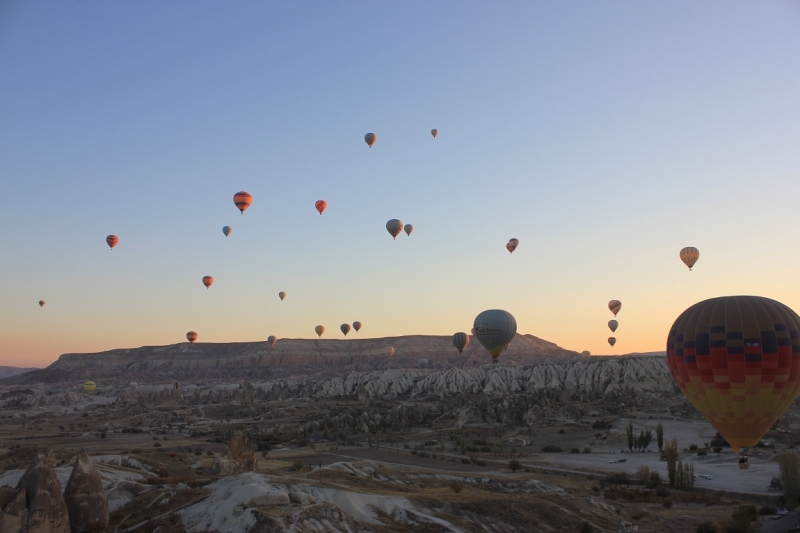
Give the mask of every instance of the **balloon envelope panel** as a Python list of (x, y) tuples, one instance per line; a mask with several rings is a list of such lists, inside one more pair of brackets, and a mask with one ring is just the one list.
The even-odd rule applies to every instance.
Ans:
[(488, 310), (479, 314), (474, 321), (473, 332), (477, 339), (484, 347), (495, 360), (507, 347), (516, 334), (517, 326), (515, 318), (509, 313), (503, 310)]
[(670, 329), (667, 341), (667, 357), (670, 370), (678, 386), (687, 398), (725, 438), (737, 452), (741, 446), (754, 447), (800, 393), (798, 378), (800, 374), (800, 316), (782, 303), (766, 298), (750, 296), (731, 296), (711, 299), (695, 304), (681, 314)]

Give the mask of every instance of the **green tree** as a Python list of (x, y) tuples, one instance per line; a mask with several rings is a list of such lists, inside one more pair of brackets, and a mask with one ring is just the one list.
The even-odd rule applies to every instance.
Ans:
[(663, 452), (664, 437), (664, 433), (663, 424), (659, 421), (656, 428), (657, 442), (659, 452)]
[(674, 438), (665, 445), (663, 451), (667, 464), (668, 482), (670, 487), (675, 487), (676, 473), (676, 466), (678, 459), (678, 446), (677, 439)]
[(786, 450), (778, 453), (778, 459), (780, 474), (780, 479), (787, 508), (794, 508), (798, 503), (798, 496), (800, 496), (800, 456), (795, 452)]
[(626, 429), (627, 437), (627, 441), (629, 449), (629, 451), (632, 451), (634, 446), (634, 437), (633, 426), (632, 421), (629, 421)]
[(521, 468), (521, 465), (519, 461), (515, 459), (512, 459), (508, 464), (509, 469), (513, 472), (515, 472)]

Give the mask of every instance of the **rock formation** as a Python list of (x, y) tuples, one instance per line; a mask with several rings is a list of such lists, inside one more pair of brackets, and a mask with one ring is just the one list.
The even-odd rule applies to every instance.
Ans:
[(257, 461), (255, 453), (254, 443), (249, 435), (237, 430), (232, 436), (225, 456), (217, 456), (212, 463), (212, 474), (225, 476), (238, 474), (249, 471), (253, 471), (257, 469)]
[[(70, 533), (69, 521), (67, 507), (55, 472), (51, 465), (56, 462), (52, 454), (49, 450), (37, 456), (34, 466), (25, 472), (17, 484), (14, 495), (0, 513), (0, 530), (4, 533)], [(8, 494), (4, 494), (4, 499), (8, 499)]]
[(68, 511), (70, 528), (72, 533), (81, 533), (97, 527), (107, 528), (109, 517), (109, 507), (102, 481), (99, 473), (94, 464), (85, 452), (81, 452), (77, 458), (64, 492), (64, 498)]

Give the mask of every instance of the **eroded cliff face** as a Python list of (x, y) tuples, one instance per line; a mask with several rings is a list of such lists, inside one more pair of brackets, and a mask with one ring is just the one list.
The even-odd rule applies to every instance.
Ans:
[[(143, 382), (190, 379), (260, 378), (295, 374), (299, 371), (366, 371), (417, 367), (418, 358), (426, 358), (431, 369), (472, 366), (487, 363), (489, 358), (480, 344), (474, 341), (461, 354), (452, 346), (450, 336), (425, 336), (418, 335), (389, 338), (333, 340), (281, 339), (273, 348), (266, 342), (242, 343), (184, 343), (159, 347), (144, 347), (133, 349), (121, 349), (91, 354), (65, 354), (47, 368), (6, 379), (1, 384), (52, 383), (70, 381), (116, 379), (117, 383), (130, 381)], [(530, 365), (543, 359), (565, 361), (578, 359), (579, 355), (531, 335), (517, 335), (502, 358), (506, 364)]]

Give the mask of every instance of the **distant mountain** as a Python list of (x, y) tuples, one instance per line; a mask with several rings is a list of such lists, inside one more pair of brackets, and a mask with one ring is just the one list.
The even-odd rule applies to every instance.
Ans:
[[(27, 384), (39, 382), (51, 383), (92, 379), (112, 379), (124, 384), (128, 381), (147, 382), (236, 378), (259, 379), (320, 372), (329, 373), (382, 370), (397, 368), (417, 368), (419, 359), (426, 358), (431, 369), (489, 364), (492, 359), (473, 337), (462, 355), (453, 347), (450, 336), (414, 336), (362, 339), (280, 339), (273, 348), (266, 342), (234, 343), (184, 343), (166, 346), (119, 349), (90, 354), (65, 354), (47, 368), (4, 380), (1, 384)], [(569, 361), (579, 359), (579, 354), (533, 336), (518, 334), (500, 360), (504, 364), (529, 365), (544, 361)]]
[(625, 354), (625, 356), (634, 357), (666, 357), (666, 351), (654, 351), (652, 352), (636, 352)]
[(26, 373), (40, 369), (37, 368), (24, 368), (5, 366), (0, 366), (0, 379)]

